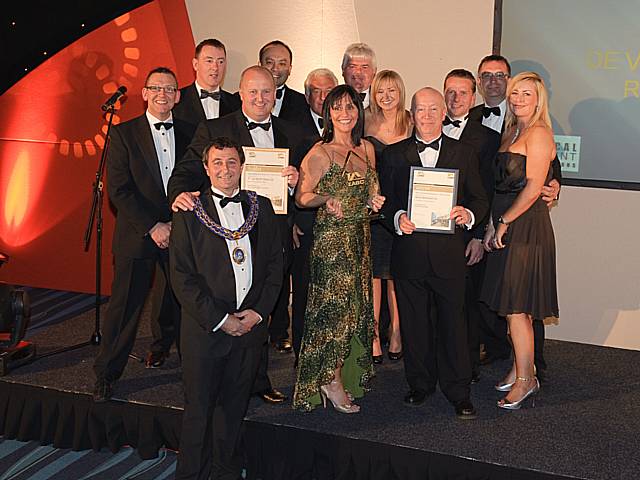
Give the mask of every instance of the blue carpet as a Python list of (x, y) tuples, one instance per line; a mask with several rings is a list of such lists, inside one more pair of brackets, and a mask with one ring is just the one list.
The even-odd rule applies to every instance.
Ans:
[(157, 458), (142, 461), (131, 447), (125, 447), (115, 453), (105, 450), (94, 452), (90, 450), (74, 451), (67, 449), (57, 449), (50, 446), (41, 446), (36, 442), (21, 442), (14, 440), (5, 440), (0, 437), (0, 480), (68, 480), (111, 479), (162, 480), (174, 478), (176, 463), (176, 453), (162, 448)]

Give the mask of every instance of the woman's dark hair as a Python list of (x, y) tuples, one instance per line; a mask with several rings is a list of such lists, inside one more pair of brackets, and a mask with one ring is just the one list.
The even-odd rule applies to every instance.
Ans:
[(322, 137), (322, 143), (330, 143), (334, 137), (334, 129), (330, 114), (330, 109), (338, 104), (341, 99), (346, 96), (351, 100), (358, 110), (358, 118), (356, 123), (351, 132), (351, 138), (354, 146), (359, 146), (364, 132), (364, 108), (359, 94), (349, 85), (341, 84), (332, 89), (325, 99), (323, 104), (322, 115), (325, 128)]

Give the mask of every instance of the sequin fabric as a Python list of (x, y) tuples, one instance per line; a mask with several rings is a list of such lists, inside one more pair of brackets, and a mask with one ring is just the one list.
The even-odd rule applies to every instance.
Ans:
[(345, 389), (358, 399), (368, 390), (367, 385), (373, 375), (372, 356), (373, 319), (371, 262), (370, 255), (370, 230), (366, 204), (371, 192), (376, 191), (378, 183), (375, 171), (369, 166), (364, 174), (346, 171), (333, 161), (318, 185), (315, 192), (333, 196), (341, 200), (344, 218), (339, 220), (327, 213), (325, 205), (319, 209), (314, 227), (314, 242), (310, 259), (310, 282), (303, 338), (292, 407), (305, 411), (311, 411), (320, 404), (319, 387), (332, 381), (336, 367), (342, 365), (342, 378)]

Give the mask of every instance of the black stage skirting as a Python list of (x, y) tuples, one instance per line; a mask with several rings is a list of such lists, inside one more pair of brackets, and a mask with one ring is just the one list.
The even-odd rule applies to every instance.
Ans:
[[(535, 407), (515, 412), (500, 412), (494, 405), (499, 396), (491, 386), (508, 367), (508, 361), (483, 368), (481, 382), (473, 387), (472, 397), (481, 417), (476, 421), (460, 422), (439, 392), (419, 408), (406, 407), (401, 400), (406, 390), (401, 363), (386, 362), (378, 368), (372, 391), (360, 403), (363, 411), (357, 415), (343, 415), (328, 409), (305, 414), (292, 411), (290, 403), (273, 407), (253, 398), (244, 424), (244, 445), (248, 478), (273, 479), (558, 479), (562, 478), (603, 479), (640, 478), (639, 438), (640, 426), (640, 378), (637, 374), (640, 352), (548, 341), (549, 380), (543, 386)], [(137, 448), (141, 458), (154, 458), (162, 445), (174, 449), (178, 446), (182, 405), (182, 391), (177, 355), (171, 356), (165, 369), (147, 370), (132, 360), (115, 390), (115, 399), (105, 404), (93, 405), (90, 395), (94, 380), (91, 368), (95, 349), (89, 347), (42, 359), (0, 378), (0, 434), (9, 439), (32, 440), (62, 448), (116, 451), (125, 444)], [(88, 313), (50, 328), (34, 337), (40, 352), (85, 340), (92, 330), (93, 313)], [(291, 356), (272, 352), (270, 370), (273, 385), (290, 395), (295, 378)], [(150, 341), (145, 321), (135, 350), (142, 355)]]

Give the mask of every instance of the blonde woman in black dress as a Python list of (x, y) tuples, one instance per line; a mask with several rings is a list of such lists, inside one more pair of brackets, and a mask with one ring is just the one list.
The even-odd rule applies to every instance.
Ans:
[(526, 399), (534, 396), (540, 388), (534, 369), (534, 342), (532, 320), (559, 316), (556, 285), (555, 241), (547, 204), (540, 197), (541, 189), (551, 178), (551, 163), (556, 154), (555, 145), (548, 108), (548, 96), (542, 78), (534, 72), (523, 72), (512, 78), (507, 86), (508, 113), (501, 147), (496, 159), (496, 191), (492, 208), (492, 218), (484, 240), (485, 249), (493, 252), (488, 257), (481, 298), (491, 308), (507, 318), (514, 351), (514, 364), (503, 380), (495, 386), (497, 390), (509, 393), (498, 402), (498, 407), (511, 410), (520, 408)]

